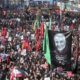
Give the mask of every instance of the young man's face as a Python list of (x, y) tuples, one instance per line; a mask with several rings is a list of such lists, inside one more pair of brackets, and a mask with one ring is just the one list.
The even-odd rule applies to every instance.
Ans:
[(60, 52), (65, 48), (66, 44), (66, 40), (65, 36), (61, 33), (59, 33), (55, 35), (54, 38), (55, 45), (59, 52), (60, 50)]

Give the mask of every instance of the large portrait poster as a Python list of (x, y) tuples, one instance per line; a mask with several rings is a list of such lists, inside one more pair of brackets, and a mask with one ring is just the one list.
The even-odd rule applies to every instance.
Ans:
[(72, 36), (71, 32), (54, 32), (50, 30), (47, 32), (49, 33), (49, 37), (50, 49), (51, 53), (50, 51), (51, 59), (51, 64), (55, 67), (62, 67), (66, 70), (70, 70), (71, 68), (71, 50), (72, 40)]

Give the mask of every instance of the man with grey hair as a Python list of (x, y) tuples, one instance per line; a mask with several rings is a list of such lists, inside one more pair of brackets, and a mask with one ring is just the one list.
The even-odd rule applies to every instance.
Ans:
[(60, 53), (65, 47), (66, 45), (66, 39), (64, 35), (65, 34), (59, 33), (54, 36), (54, 40), (55, 46)]
[(69, 56), (67, 51), (68, 49), (66, 37), (64, 34), (65, 33), (56, 33), (53, 38), (53, 43), (54, 41), (53, 46), (54, 44), (54, 50), (52, 51), (52, 55), (50, 56), (53, 56), (52, 63), (57, 67), (61, 66), (64, 67), (69, 64), (71, 64), (67, 62), (69, 62), (68, 59), (69, 61)]

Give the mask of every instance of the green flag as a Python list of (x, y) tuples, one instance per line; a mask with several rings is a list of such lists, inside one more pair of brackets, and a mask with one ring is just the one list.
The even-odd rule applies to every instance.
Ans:
[(46, 33), (48, 32), (46, 32), (48, 28), (46, 22), (44, 24), (44, 35), (43, 46), (43, 51), (46, 52)]
[(35, 30), (40, 27), (40, 19), (37, 15), (35, 22), (34, 23), (34, 30)]
[(51, 30), (52, 24), (52, 18), (50, 16), (49, 21), (49, 30)]
[(50, 51), (49, 42), (48, 31), (46, 27), (45, 29), (44, 36), (43, 45), (43, 49), (45, 58), (46, 58), (48, 63), (51, 64)]
[(43, 51), (46, 52), (46, 35), (44, 30), (44, 34), (43, 45)]

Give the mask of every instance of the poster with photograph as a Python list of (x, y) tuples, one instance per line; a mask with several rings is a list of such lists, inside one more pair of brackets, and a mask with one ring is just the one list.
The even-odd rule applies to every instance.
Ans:
[(59, 66), (66, 68), (64, 69), (69, 69), (70, 71), (71, 65), (71, 52), (72, 38), (72, 34), (69, 32), (54, 32), (50, 30), (48, 31), (49, 35), (49, 39), (50, 47), (51, 54), (50, 52), (51, 58), (51, 64), (55, 67), (61, 67)]

